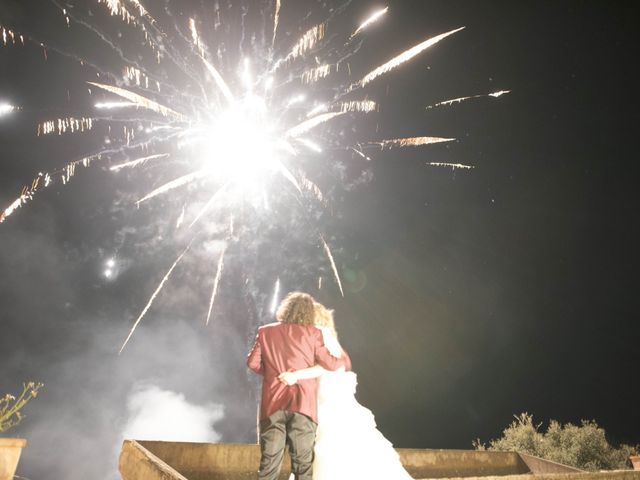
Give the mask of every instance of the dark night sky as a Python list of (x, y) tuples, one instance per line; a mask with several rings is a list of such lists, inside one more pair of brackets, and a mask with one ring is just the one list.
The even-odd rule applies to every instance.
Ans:
[[(375, 413), (380, 430), (398, 447), (471, 448), (471, 440), (495, 438), (517, 412), (530, 411), (538, 421), (595, 419), (615, 442), (640, 443), (636, 377), (639, 364), (638, 239), (635, 137), (639, 118), (637, 97), (638, 9), (636, 2), (568, 1), (392, 1), (389, 16), (370, 33), (352, 65), (364, 73), (422, 39), (461, 26), (468, 27), (376, 83), (371, 93), (381, 96), (380, 134), (456, 136), (457, 142), (412, 150), (375, 153), (364, 174), (345, 169), (348, 187), (331, 189), (333, 217), (323, 220), (345, 283), (344, 300), (328, 276), (318, 298), (335, 309), (339, 331), (359, 375), (358, 399)], [(156, 184), (153, 169), (123, 178), (99, 167), (79, 171), (68, 187), (53, 186), (0, 225), (0, 349), (3, 353), (0, 392), (17, 390), (24, 379), (44, 380), (46, 390), (27, 408), (28, 419), (13, 433), (30, 439), (18, 473), (32, 479), (109, 478), (128, 416), (127, 403), (140, 384), (180, 393), (194, 405), (221, 404), (225, 417), (212, 426), (222, 442), (253, 442), (257, 380), (245, 371), (244, 358), (257, 324), (269, 320), (260, 312), (269, 301), (274, 277), (281, 273), (286, 289), (309, 288), (308, 268), (295, 263), (293, 250), (281, 253), (257, 249), (249, 261), (233, 250), (223, 277), (217, 315), (206, 329), (202, 324), (211, 276), (194, 256), (178, 271), (121, 357), (116, 352), (129, 327), (181, 247), (178, 239), (164, 238), (177, 213), (167, 213), (161, 204), (137, 211), (131, 201)], [(37, 122), (68, 112), (81, 113), (87, 102), (83, 84), (90, 70), (50, 53), (46, 63), (38, 47), (0, 47), (0, 98), (25, 108), (0, 120), (0, 205), (8, 204), (37, 171), (55, 168), (95, 148), (94, 134), (41, 139), (33, 134)], [(0, 23), (109, 66), (112, 61), (95, 49), (89, 34), (57, 27), (49, 8), (29, 9), (28, 2), (0, 0)], [(498, 99), (482, 99), (426, 112), (423, 107), (442, 100), (505, 89), (513, 92)], [(85, 460), (79, 465), (49, 452), (53, 444), (74, 442)], [(345, 15), (345, 25), (354, 25), (373, 4), (356, 0)], [(114, 254), (119, 259), (120, 275), (111, 282), (102, 277), (103, 262)], [(475, 165), (472, 171), (427, 167), (432, 161)], [(256, 271), (250, 296), (242, 279)], [(198, 2), (183, 2), (186, 16)], [(258, 232), (270, 232), (267, 218)], [(298, 29), (286, 18), (293, 37)]]

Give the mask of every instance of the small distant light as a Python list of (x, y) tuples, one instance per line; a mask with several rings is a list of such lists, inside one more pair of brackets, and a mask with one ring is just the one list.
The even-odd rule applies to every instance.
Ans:
[(107, 278), (111, 278), (113, 275), (113, 271), (110, 269), (106, 269), (104, 272), (104, 276)]
[(113, 258), (106, 260), (106, 265), (108, 269), (112, 269), (115, 265), (115, 260)]

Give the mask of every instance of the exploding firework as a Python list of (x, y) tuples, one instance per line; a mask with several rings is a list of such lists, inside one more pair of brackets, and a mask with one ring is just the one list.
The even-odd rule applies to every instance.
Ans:
[[(322, 154), (330, 158), (348, 157), (362, 162), (383, 149), (419, 148), (456, 139), (447, 137), (421, 136), (376, 139), (375, 132), (358, 133), (359, 138), (339, 134), (346, 120), (358, 123), (363, 117), (384, 115), (370, 86), (440, 42), (461, 31), (464, 26), (424, 38), (395, 55), (381, 59), (359, 76), (351, 71), (349, 59), (357, 56), (367, 32), (391, 13), (388, 7), (375, 11), (343, 32), (344, 15), (357, 16), (350, 1), (328, 10), (316, 24), (308, 24), (313, 15), (304, 15), (297, 26), (283, 24), (292, 1), (239, 2), (240, 19), (229, 20), (218, 2), (199, 16), (175, 16), (168, 1), (163, 7), (139, 0), (100, 0), (72, 6), (53, 0), (69, 30), (77, 29), (98, 38), (102, 45), (116, 54), (122, 65), (118, 74), (96, 66), (89, 58), (44, 43), (1, 24), (2, 46), (14, 49), (31, 42), (48, 51), (74, 58), (95, 75), (86, 85), (95, 111), (47, 120), (37, 126), (37, 135), (76, 135), (107, 129), (110, 144), (49, 172), (39, 173), (0, 214), (0, 224), (42, 190), (56, 183), (66, 184), (73, 178), (76, 168), (102, 165), (114, 175), (154, 167), (163, 181), (141, 194), (135, 204), (140, 207), (164, 197), (181, 198), (181, 212), (174, 228), (188, 232), (188, 246), (182, 248), (135, 321), (120, 350), (124, 347), (174, 271), (196, 242), (208, 240), (211, 234), (224, 243), (211, 267), (211, 289), (205, 323), (211, 319), (228, 255), (228, 245), (242, 242), (233, 225), (260, 216), (267, 219), (274, 217), (273, 198), (288, 210), (326, 208), (327, 197), (313, 177)], [(307, 214), (307, 224), (299, 227), (309, 231), (324, 259), (323, 269), (344, 296), (338, 265), (321, 227), (313, 224), (314, 214)], [(129, 49), (114, 39), (100, 21), (118, 19), (129, 36), (138, 40), (136, 61), (124, 51)], [(231, 216), (225, 227), (212, 233), (206, 222), (221, 215)], [(428, 108), (448, 105), (487, 95), (475, 95), (443, 101)], [(431, 162), (435, 166), (470, 169), (470, 165)], [(15, 111), (17, 107), (0, 104), (0, 116)], [(281, 285), (278, 277), (272, 302), (275, 306)], [(300, 30), (295, 40), (283, 33)], [(261, 20), (252, 30), (251, 15)], [(167, 177), (181, 165), (183, 173)], [(230, 49), (230, 43), (237, 42), (240, 48)], [(502, 91), (487, 96), (496, 97), (508, 92)], [(316, 274), (320, 289), (323, 275)]]

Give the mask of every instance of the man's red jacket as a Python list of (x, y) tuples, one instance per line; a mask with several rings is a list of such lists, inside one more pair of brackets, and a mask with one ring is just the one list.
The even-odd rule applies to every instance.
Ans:
[(304, 414), (317, 423), (317, 393), (318, 383), (317, 379), (302, 379), (290, 387), (278, 380), (279, 374), (286, 371), (293, 371), (308, 368), (318, 364), (330, 371), (344, 366), (346, 370), (351, 370), (351, 361), (346, 351), (341, 358), (333, 357), (325, 347), (321, 330), (313, 326), (277, 322), (259, 327), (256, 340), (247, 360), (247, 366), (256, 373), (263, 375), (262, 397), (260, 415), (261, 421), (279, 410), (286, 410)]

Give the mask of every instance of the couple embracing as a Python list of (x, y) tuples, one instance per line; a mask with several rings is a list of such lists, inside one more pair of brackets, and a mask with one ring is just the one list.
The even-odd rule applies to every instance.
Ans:
[(339, 344), (332, 313), (306, 293), (292, 292), (281, 303), (276, 314), (277, 322), (260, 327), (255, 343), (246, 363), (250, 369), (263, 376), (260, 422), (261, 461), (258, 476), (259, 480), (275, 480), (279, 477), (285, 447), (288, 446), (292, 464), (292, 475), (297, 480), (345, 480), (359, 479), (410, 480), (390, 442), (377, 430), (373, 414), (355, 400), (356, 376), (352, 371), (350, 358)]

